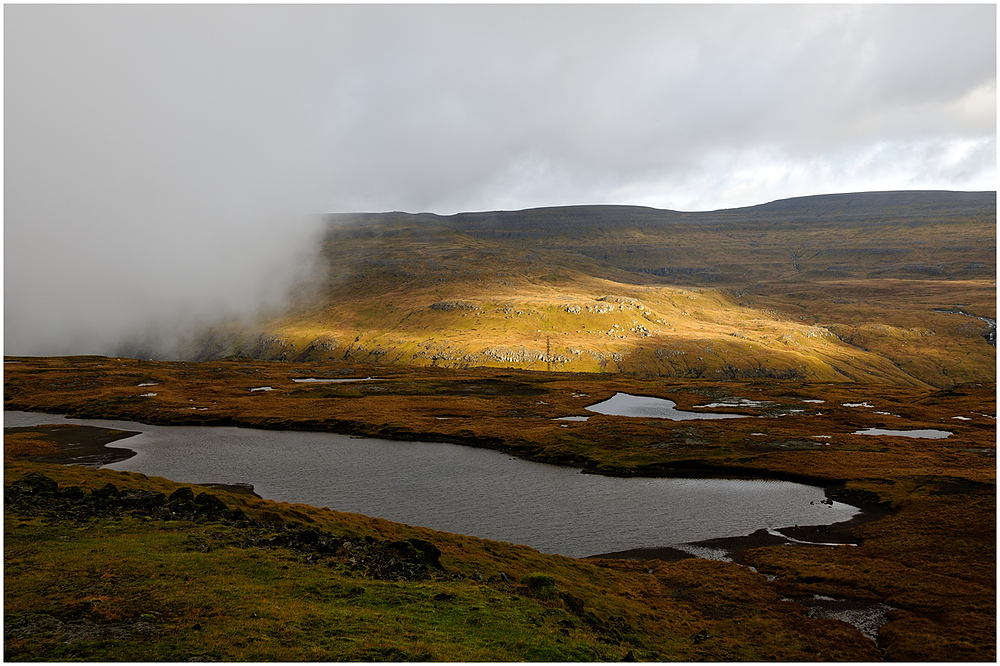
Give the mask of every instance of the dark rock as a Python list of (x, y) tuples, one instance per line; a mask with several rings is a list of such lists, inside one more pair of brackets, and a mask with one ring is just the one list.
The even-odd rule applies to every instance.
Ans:
[(179, 500), (184, 500), (190, 502), (194, 502), (195, 496), (191, 488), (187, 487), (183, 487), (174, 491), (168, 498), (168, 502), (173, 502)]
[(60, 491), (59, 495), (64, 498), (75, 501), (86, 499), (86, 493), (80, 486), (70, 486)]
[(386, 548), (396, 551), (402, 559), (412, 562), (423, 560), (422, 554), (413, 547), (409, 541), (394, 541), (386, 544)]
[[(25, 494), (55, 494), (58, 489), (58, 484), (53, 480), (41, 473), (36, 471), (28, 474), (21, 478), (15, 485)], [(24, 491), (30, 489), (27, 493)]]
[(296, 539), (299, 543), (313, 545), (317, 544), (320, 540), (320, 534), (317, 530), (307, 529), (299, 532)]
[(439, 560), (442, 552), (433, 544), (425, 540), (414, 538), (407, 540), (414, 548), (422, 554), (423, 558), (423, 562), (440, 570), (445, 571)]
[(625, 662), (635, 662), (637, 661), (632, 651), (630, 650), (629, 650), (622, 660)]
[(130, 509), (137, 509), (150, 510), (163, 505), (166, 498), (165, 493), (132, 488), (128, 488), (121, 491), (118, 499), (123, 508)]
[(181, 498), (169, 501), (158, 510), (158, 515), (165, 519), (183, 519), (192, 520), (196, 517), (199, 507), (191, 500)]
[(200, 506), (200, 511), (204, 513), (220, 513), (228, 510), (228, 506), (216, 496), (206, 492), (202, 492), (195, 498), (194, 502)]
[(91, 494), (94, 499), (108, 499), (110, 498), (117, 499), (119, 494), (117, 487), (110, 483), (108, 483), (100, 489), (94, 489)]

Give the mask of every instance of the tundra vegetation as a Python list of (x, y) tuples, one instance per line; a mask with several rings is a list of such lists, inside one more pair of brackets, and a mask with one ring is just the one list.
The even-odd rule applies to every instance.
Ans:
[[(75, 438), (101, 444), (129, 434), (54, 427), (5, 430), (5, 657), (9, 660), (503, 660), (992, 661), (996, 659), (995, 356), (986, 322), (967, 315), (995, 318), (995, 194), (890, 193), (807, 198), (734, 211), (688, 214), (637, 208), (591, 207), (450, 216), (385, 214), (334, 220), (324, 249), (330, 262), (325, 281), (291, 308), (251, 327), (216, 327), (188, 345), (191, 362), (116, 357), (5, 358), (4, 408), (145, 422), (327, 431), (396, 439), (450, 441), (613, 476), (683, 476), (694, 474), (794, 479), (824, 485), (838, 498), (876, 509), (877, 519), (849, 527), (854, 546), (766, 545), (741, 550), (739, 563), (698, 559), (573, 559), (497, 542), (325, 509), (267, 501), (234, 489), (194, 487), (138, 474), (61, 464)], [(686, 411), (711, 411), (710, 402), (753, 418), (680, 422), (601, 415), (584, 409), (619, 392), (667, 398)], [(818, 595), (890, 607), (875, 642), (847, 623), (812, 615), (801, 603)], [(948, 430), (951, 436), (935, 440), (856, 434), (868, 428)], [(324, 384), (294, 379), (378, 379)]]

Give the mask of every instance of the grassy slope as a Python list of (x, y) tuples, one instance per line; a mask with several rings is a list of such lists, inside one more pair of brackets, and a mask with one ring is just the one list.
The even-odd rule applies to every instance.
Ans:
[[(622, 616), (633, 632), (606, 645), (607, 633), (585, 631), (564, 602), (550, 604), (500, 586), (471, 581), (395, 586), (350, 579), (280, 554), (259, 554), (269, 574), (258, 580), (247, 570), (236, 583), (251, 591), (232, 599), (220, 567), (233, 566), (234, 551), (217, 529), (197, 527), (193, 540), (226, 547), (186, 559), (183, 568), (166, 577), (165, 590), (185, 576), (205, 581), (173, 607), (169, 620), (151, 644), (235, 658), (310, 657), (296, 645), (339, 658), (373, 658), (394, 647), (410, 658), (463, 659), (621, 658), (629, 649), (640, 658), (792, 660), (877, 658), (852, 630), (808, 619), (777, 599), (786, 596), (817, 594), (883, 602), (896, 608), (882, 634), (887, 657), (908, 660), (995, 659), (995, 385), (966, 385), (943, 391), (898, 386), (763, 380), (729, 382), (645, 380), (637, 377), (476, 369), (458, 370), (353, 364), (222, 361), (195, 364), (84, 357), (16, 360), (5, 364), (5, 407), (170, 423), (211, 423), (337, 431), (399, 438), (436, 439), (497, 448), (519, 455), (614, 474), (683, 474), (687, 466), (846, 482), (847, 490), (888, 501), (898, 512), (855, 530), (865, 541), (857, 548), (763, 548), (747, 555), (759, 571), (780, 576), (775, 584), (733, 565), (709, 562), (648, 563), (609, 562), (601, 563), (542, 556), (530, 550), (303, 507), (261, 508), (283, 514), (286, 521), (320, 520), (331, 532), (423, 537), (439, 545), (448, 571), (521, 577), (536, 570), (548, 574), (605, 622)], [(43, 566), (54, 553), (31, 545), (37, 538), (65, 549), (61, 563), (93, 556), (99, 540), (122, 535), (104, 562), (116, 563), (134, 533), (163, 535), (157, 526), (134, 521), (119, 533), (98, 523), (87, 551), (58, 536), (84, 537), (88, 531), (60, 523), (22, 528), (8, 518), (6, 606), (24, 614), (37, 605), (67, 614), (81, 600), (59, 591), (60, 569)], [(741, 411), (770, 418), (688, 422), (617, 418), (589, 413), (583, 408), (617, 391), (671, 398), (683, 409), (731, 397), (773, 401), (773, 405)], [(128, 586), (110, 596), (136, 599), (127, 612), (134, 620), (154, 581), (166, 574), (142, 565), (146, 548), (167, 559), (189, 536), (186, 526), (167, 541), (150, 541), (126, 560), (139, 574), (110, 579)], [(499, 644), (495, 634), (470, 632), (473, 609), (494, 608), (514, 626), (511, 636), (537, 636)], [(955, 433), (943, 441), (851, 435), (867, 427), (944, 428)], [(340, 615), (362, 602), (346, 594), (358, 584), (375, 595), (358, 610), (358, 622), (328, 636)], [(207, 648), (196, 645), (187, 613), (221, 622)], [(103, 484), (103, 472), (49, 468), (60, 483)], [(102, 573), (84, 558), (73, 594), (89, 598)], [(306, 385), (291, 382), (292, 377), (384, 377), (362, 384)], [(269, 622), (249, 646), (241, 636), (267, 596)], [(434, 595), (456, 593), (461, 613), (429, 616)], [(299, 578), (328, 591), (313, 598), (297, 593)], [(138, 383), (158, 381), (156, 398), (141, 398)], [(8, 482), (27, 469), (27, 463), (7, 464)], [(553, 422), (553, 416), (591, 415), (587, 422)], [(561, 619), (573, 622), (572, 643), (565, 643)], [(696, 643), (692, 636), (703, 629), (719, 638)], [(286, 605), (297, 620), (284, 621), (276, 607)], [(279, 389), (265, 394), (248, 391), (264, 384)], [(134, 476), (119, 486), (148, 483)], [(454, 649), (444, 648), (459, 635), (465, 636)]]
[[(589, 561), (542, 555), (530, 548), (440, 532), (300, 505), (277, 504), (213, 490), (229, 507), (238, 506), (255, 521), (386, 540), (421, 538), (436, 544), (448, 573), (437, 580), (409, 582), (373, 579), (351, 570), (346, 558), (311, 554), (289, 549), (239, 545), (243, 528), (229, 524), (123, 517), (75, 521), (53, 516), (5, 513), (5, 658), (11, 660), (131, 660), (186, 661), (196, 657), (230, 661), (424, 660), (443, 661), (553, 661), (620, 660), (630, 652), (639, 659), (724, 660), (871, 660), (879, 652), (852, 629), (837, 622), (810, 619), (749, 570), (727, 563), (691, 560), (671, 564)], [(135, 474), (10, 462), (5, 465), (6, 483), (39, 469), (61, 484), (93, 489), (106, 483), (170, 493), (180, 485)], [(520, 582), (539, 572), (555, 583), (532, 591)], [(693, 637), (703, 630), (713, 638), (701, 642)]]
[(903, 195), (850, 195), (808, 198), (716, 213), (677, 213), (630, 207), (580, 207), (451, 216), (388, 214), (332, 218), (324, 251), (329, 273), (314, 299), (255, 327), (218, 328), (186, 350), (188, 355), (209, 358), (235, 354), (291, 360), (350, 359), (412, 365), (509, 367), (720, 379), (763, 376), (945, 387), (967, 381), (993, 381), (996, 353), (982, 338), (983, 326), (976, 319), (933, 311), (963, 306), (974, 314), (995, 317), (995, 196), (907, 193)]

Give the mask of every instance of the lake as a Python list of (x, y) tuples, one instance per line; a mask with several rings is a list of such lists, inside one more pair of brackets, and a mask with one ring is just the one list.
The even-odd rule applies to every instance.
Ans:
[(837, 501), (827, 505), (821, 488), (781, 481), (730, 479), (619, 478), (580, 473), (577, 469), (521, 460), (496, 451), (435, 442), (404, 442), (322, 433), (259, 430), (227, 427), (156, 426), (127, 421), (67, 419), (57, 415), (8, 411), (3, 414), (6, 427), (66, 422), (143, 432), (113, 445), (138, 451), (136, 456), (105, 468), (143, 473), (187, 483), (250, 483), (263, 498), (357, 513), (449, 532), (532, 546), (543, 552), (578, 557), (637, 548), (673, 547), (698, 553), (684, 544), (706, 539), (749, 534), (761, 528), (824, 524), (849, 520), (859, 510)]

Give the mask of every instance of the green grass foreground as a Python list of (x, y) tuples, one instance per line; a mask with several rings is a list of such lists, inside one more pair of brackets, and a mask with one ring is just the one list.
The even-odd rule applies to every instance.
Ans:
[[(803, 608), (787, 602), (756, 573), (734, 564), (693, 559), (673, 563), (581, 560), (541, 554), (531, 548), (434, 531), (301, 505), (280, 504), (216, 490), (211, 493), (248, 517), (244, 522), (223, 519), (163, 520), (133, 510), (102, 517), (77, 517), (59, 510), (5, 510), (5, 661), (188, 661), (193, 659), (235, 661), (510, 661), (673, 660), (872, 660), (882, 656), (877, 648), (845, 623), (807, 618)], [(443, 568), (421, 580), (381, 578), (353, 565), (350, 556), (263, 544), (267, 537), (306, 529), (385, 542), (403, 539), (424, 539), (440, 549)], [(168, 494), (186, 486), (139, 474), (18, 462), (4, 466), (7, 486), (36, 470), (59, 482), (60, 489), (78, 485), (86, 494), (107, 484)], [(249, 535), (257, 535), (256, 545), (247, 545)]]

